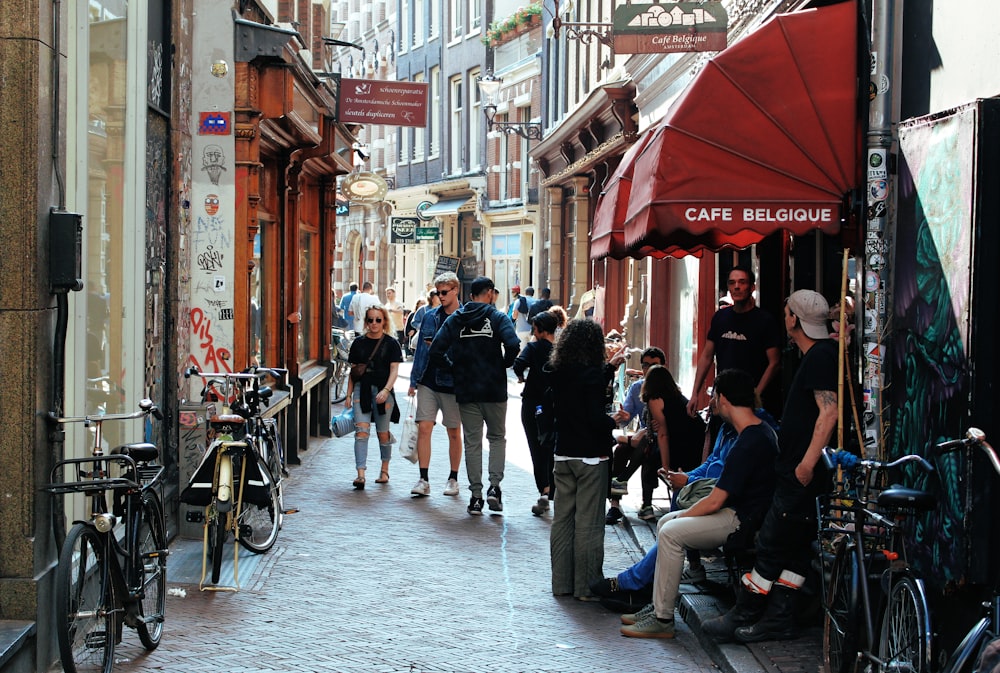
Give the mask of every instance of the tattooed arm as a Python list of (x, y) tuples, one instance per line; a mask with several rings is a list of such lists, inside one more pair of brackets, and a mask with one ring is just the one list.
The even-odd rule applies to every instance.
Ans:
[(796, 478), (804, 485), (808, 485), (812, 480), (815, 466), (821, 455), (823, 447), (828, 444), (838, 419), (838, 410), (837, 393), (833, 391), (815, 390), (814, 395), (819, 411), (810, 443), (801, 461), (795, 471)]

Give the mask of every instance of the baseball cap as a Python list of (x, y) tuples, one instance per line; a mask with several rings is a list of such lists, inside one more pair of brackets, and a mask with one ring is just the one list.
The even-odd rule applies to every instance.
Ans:
[(813, 340), (818, 340), (830, 338), (830, 334), (827, 324), (830, 308), (826, 299), (820, 294), (812, 290), (798, 290), (790, 295), (786, 302), (789, 309), (798, 319), (804, 333)]
[(496, 288), (493, 282), (490, 278), (484, 276), (480, 276), (472, 281), (470, 288), (470, 294), (474, 296), (480, 295), (487, 290), (492, 290)]
[(520, 293), (521, 289), (520, 286), (516, 285), (511, 288), (512, 293), (513, 292)]

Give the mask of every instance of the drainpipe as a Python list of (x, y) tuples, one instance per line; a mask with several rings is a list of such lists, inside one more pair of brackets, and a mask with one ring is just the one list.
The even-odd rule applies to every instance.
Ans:
[(883, 392), (887, 390), (884, 368), (884, 358), (889, 337), (888, 314), (892, 290), (890, 281), (893, 261), (896, 214), (896, 164), (897, 152), (896, 121), (899, 115), (900, 47), (899, 31), (902, 24), (902, 0), (873, 0), (872, 10), (869, 100), (869, 122), (866, 143), (866, 220), (863, 271), (863, 364), (862, 385), (864, 390), (865, 410), (864, 418), (865, 454), (885, 458), (889, 425)]

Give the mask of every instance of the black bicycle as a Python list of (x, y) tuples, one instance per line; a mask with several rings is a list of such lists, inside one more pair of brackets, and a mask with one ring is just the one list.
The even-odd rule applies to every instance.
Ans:
[(156, 649), (162, 636), (166, 590), (167, 543), (160, 494), (164, 467), (156, 464), (159, 449), (151, 443), (124, 444), (105, 455), (102, 442), (102, 424), (107, 421), (135, 419), (151, 415), (162, 421), (162, 416), (153, 401), (143, 399), (134, 413), (68, 417), (48, 416), (55, 424), (83, 423), (94, 432), (92, 456), (59, 461), (51, 472), (51, 482), (42, 489), (56, 495), (83, 494), (88, 507), (86, 517), (75, 521), (63, 541), (55, 575), (56, 632), (62, 665), (66, 673), (109, 672), (113, 669), (115, 646), (122, 638), (123, 625), (135, 629), (146, 650)]

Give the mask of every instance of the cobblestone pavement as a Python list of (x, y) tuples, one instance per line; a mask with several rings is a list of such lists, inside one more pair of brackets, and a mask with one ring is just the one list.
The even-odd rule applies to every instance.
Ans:
[[(222, 671), (226, 673), (284, 671), (392, 672), (653, 671), (695, 673), (713, 671), (713, 664), (689, 628), (680, 621), (676, 640), (630, 640), (619, 635), (619, 618), (596, 604), (551, 596), (548, 545), (549, 517), (533, 517), (529, 509), (536, 497), (519, 417), (520, 400), (513, 396), (508, 407), (508, 456), (504, 490), (504, 515), (468, 516), (466, 488), (458, 498), (441, 495), (448, 471), (445, 434), (439, 425), (435, 430), (431, 468), (432, 497), (411, 499), (410, 490), (418, 476), (417, 468), (394, 453), (387, 486), (373, 483), (378, 471), (378, 449), (373, 439), (369, 455), (369, 483), (364, 491), (353, 491), (353, 437), (313, 441), (287, 482), (286, 507), (300, 510), (287, 516), (274, 550), (260, 558), (241, 552), (239, 593), (199, 592), (200, 542), (179, 539), (172, 546), (170, 588), (186, 590), (186, 596), (168, 596), (164, 636), (159, 649), (146, 654), (130, 629), (118, 653), (117, 671)], [(614, 573), (632, 563), (638, 551), (627, 527), (607, 528), (605, 570)], [(464, 462), (458, 477), (465, 484)], [(402, 375), (397, 391), (408, 383)]]

